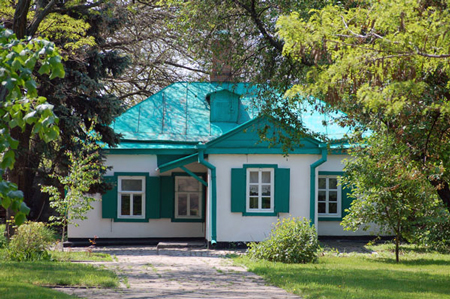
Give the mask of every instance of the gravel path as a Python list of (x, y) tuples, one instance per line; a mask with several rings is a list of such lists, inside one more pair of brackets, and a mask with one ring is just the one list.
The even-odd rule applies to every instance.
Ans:
[(79, 297), (92, 299), (101, 298), (115, 299), (168, 298), (265, 298), (301, 298), (276, 287), (266, 285), (265, 281), (260, 277), (247, 271), (241, 267), (233, 265), (231, 260), (224, 258), (226, 254), (235, 253), (237, 251), (212, 251), (204, 249), (185, 249), (187, 248), (157, 250), (156, 247), (110, 247), (97, 249), (94, 251), (108, 253), (117, 257), (115, 262), (90, 263), (102, 265), (117, 272), (123, 279), (121, 286), (117, 289), (58, 288), (54, 289), (67, 293), (75, 295)]

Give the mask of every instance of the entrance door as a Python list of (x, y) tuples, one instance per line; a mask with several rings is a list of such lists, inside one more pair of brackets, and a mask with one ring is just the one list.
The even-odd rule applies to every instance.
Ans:
[(188, 176), (175, 176), (175, 219), (186, 219), (199, 220), (203, 219), (204, 211), (204, 203), (203, 185), (199, 181), (192, 177)]

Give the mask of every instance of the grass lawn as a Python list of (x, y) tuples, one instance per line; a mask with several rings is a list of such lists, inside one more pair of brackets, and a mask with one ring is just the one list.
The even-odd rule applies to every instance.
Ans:
[(90, 254), (82, 252), (67, 252), (63, 253), (59, 252), (51, 255), (56, 259), (65, 261), (61, 262), (51, 261), (27, 262), (3, 262), (2, 253), (0, 249), (0, 297), (3, 299), (11, 299), (28, 298), (32, 299), (61, 298), (77, 298), (50, 289), (49, 286), (71, 286), (94, 287), (114, 287), (118, 286), (118, 277), (113, 272), (89, 265), (73, 263), (67, 262), (71, 260), (112, 260), (109, 255)]
[(436, 253), (422, 253), (412, 247), (403, 247), (400, 263), (396, 264), (392, 246), (388, 245), (366, 247), (377, 254), (352, 253), (348, 254), (340, 254), (332, 251), (324, 253), (316, 264), (286, 264), (263, 261), (252, 261), (245, 257), (237, 257), (235, 261), (246, 266), (251, 271), (263, 277), (269, 283), (306, 298), (365, 298), (388, 299), (437, 298), (441, 299), (450, 298), (450, 256)]

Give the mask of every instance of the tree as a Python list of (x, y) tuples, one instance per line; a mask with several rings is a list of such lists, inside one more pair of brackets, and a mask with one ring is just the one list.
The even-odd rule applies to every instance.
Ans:
[(37, 135), (46, 142), (57, 138), (59, 134), (57, 119), (53, 113), (51, 105), (47, 103), (46, 98), (38, 96), (37, 85), (32, 71), (39, 67), (38, 73), (42, 75), (49, 75), (50, 79), (64, 76), (64, 72), (58, 52), (54, 45), (48, 41), (35, 39), (27, 40), (19, 40), (10, 30), (0, 27), (0, 123), (0, 205), (15, 212), (15, 223), (19, 225), (24, 222), (30, 210), (23, 201), (23, 194), (14, 182), (5, 180), (4, 175), (14, 170), (15, 163), (17, 159), (16, 153), (20, 142), (12, 137), (12, 130), (24, 130), (26, 126), (30, 126), (32, 135)]
[[(80, 145), (81, 151), (75, 151), (67, 150), (66, 152), (69, 162), (69, 169), (67, 175), (52, 174), (51, 177), (57, 180), (57, 184), (49, 186), (42, 186), (41, 190), (50, 195), (50, 205), (59, 215), (50, 217), (51, 225), (57, 225), (62, 227), (61, 244), (63, 244), (65, 237), (67, 225), (71, 224), (78, 227), (78, 223), (74, 221), (87, 219), (86, 212), (92, 209), (91, 203), (97, 199), (88, 193), (93, 186), (102, 182), (101, 175), (107, 168), (98, 162), (100, 146), (96, 143), (101, 140), (101, 136), (93, 132), (94, 123), (87, 131), (82, 123), (80, 128), (84, 128), (87, 138), (83, 140), (73, 136), (73, 142)], [(56, 186), (63, 185), (64, 193)], [(51, 160), (46, 163), (52, 164)]]
[(295, 12), (278, 20), (279, 34), (285, 42), (284, 54), (300, 60), (313, 58), (314, 65), (309, 69), (306, 80), (296, 85), (291, 89), (290, 94), (298, 93), (323, 99), (330, 104), (330, 110), (339, 109), (347, 113), (347, 118), (339, 121), (352, 125), (360, 125), (375, 132), (387, 131), (395, 143), (408, 148), (403, 153), (412, 161), (420, 162), (420, 170), (435, 188), (445, 206), (450, 210), (450, 191), (448, 183), (450, 179), (450, 123), (448, 119), (450, 104), (449, 80), (450, 74), (450, 40), (447, 36), (450, 22), (450, 12), (448, 8), (449, 1), (426, 1), (410, 0), (392, 1), (383, 0), (379, 1), (361, 1), (353, 8), (347, 9), (337, 5), (330, 5), (320, 10), (313, 10), (310, 19), (302, 19), (300, 14)]
[(432, 211), (443, 208), (438, 199), (435, 191), (421, 170), (421, 165), (416, 161), (411, 161), (406, 153), (408, 149), (406, 145), (395, 143), (395, 139), (386, 134), (375, 133), (351, 152), (352, 157), (348, 160), (344, 169), (345, 173), (341, 183), (345, 186), (352, 186), (351, 196), (354, 199), (347, 215), (343, 219), (342, 225), (348, 230), (367, 229), (374, 225), (379, 227), (381, 233), (394, 234), (396, 243), (395, 251), (397, 263), (399, 260), (399, 240), (413, 236), (416, 227), (426, 222), (425, 218), (433, 217)]
[(105, 43), (99, 45), (103, 51), (116, 51), (129, 57), (132, 65), (120, 75), (115, 77), (110, 74), (104, 79), (107, 90), (114, 93), (128, 105), (141, 101), (170, 84), (177, 81), (200, 80), (205, 76), (206, 70), (202, 69), (194, 58), (187, 44), (182, 42), (182, 33), (166, 23), (175, 23), (177, 16), (173, 8), (168, 8), (161, 5), (159, 0), (149, 0), (132, 2), (120, 0), (114, 0), (113, 16), (121, 21), (122, 25), (109, 35)]
[(0, 5), (0, 17), (5, 24), (22, 36), (44, 36), (52, 41), (61, 49), (62, 61), (66, 75), (65, 79), (51, 80), (35, 72), (38, 92), (47, 98), (48, 102), (54, 106), (54, 113), (59, 119), (61, 134), (56, 144), (47, 144), (41, 139), (31, 134), (33, 129), (29, 126), (25, 126), (24, 130), (13, 130), (12, 135), (20, 143), (16, 167), (8, 175), (9, 180), (15, 183), (24, 194), (24, 199), (31, 209), (30, 216), (35, 219), (41, 218), (43, 209), (47, 205), (45, 199), (41, 199), (41, 194), (38, 185), (38, 180), (45, 181), (48, 175), (45, 168), (40, 167), (44, 157), (54, 160), (52, 172), (58, 171), (60, 175), (67, 172), (67, 158), (65, 154), (67, 147), (75, 151), (79, 148), (72, 141), (73, 135), (85, 140), (86, 135), (80, 127), (83, 123), (89, 128), (93, 117), (98, 119), (94, 130), (102, 134), (102, 141), (109, 145), (115, 145), (119, 139), (110, 126), (114, 118), (124, 110), (124, 104), (115, 96), (107, 92), (102, 81), (107, 76), (118, 76), (128, 65), (128, 58), (116, 51), (104, 51), (101, 47), (112, 32), (122, 24), (111, 12), (114, 6), (104, 0), (94, 1), (38, 1), (24, 0), (12, 1), (0, 0), (6, 5)]

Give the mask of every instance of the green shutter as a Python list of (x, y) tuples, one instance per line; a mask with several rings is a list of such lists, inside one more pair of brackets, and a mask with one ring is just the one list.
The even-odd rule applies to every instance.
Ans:
[(275, 205), (274, 209), (276, 213), (289, 213), (290, 189), (290, 169), (276, 168), (275, 171)]
[(160, 217), (163, 218), (173, 218), (174, 214), (174, 178), (171, 176), (161, 176), (160, 179), (160, 199), (161, 197), (160, 206)]
[(240, 169), (232, 169), (231, 176), (231, 212), (246, 212), (246, 170), (242, 168)]
[(352, 189), (347, 186), (342, 186), (341, 192), (342, 202), (341, 207), (342, 205), (342, 217), (344, 217), (348, 214), (345, 210), (350, 208), (351, 204), (353, 200), (350, 196)]
[(153, 177), (147, 176), (146, 179), (146, 219), (156, 219), (160, 218), (160, 177)]
[(117, 188), (117, 177), (115, 176), (110, 176), (106, 177), (106, 175), (104, 178), (105, 182), (114, 184), (112, 189), (107, 191), (103, 196), (102, 194), (102, 218), (116, 218), (117, 216), (117, 195), (118, 197)]

